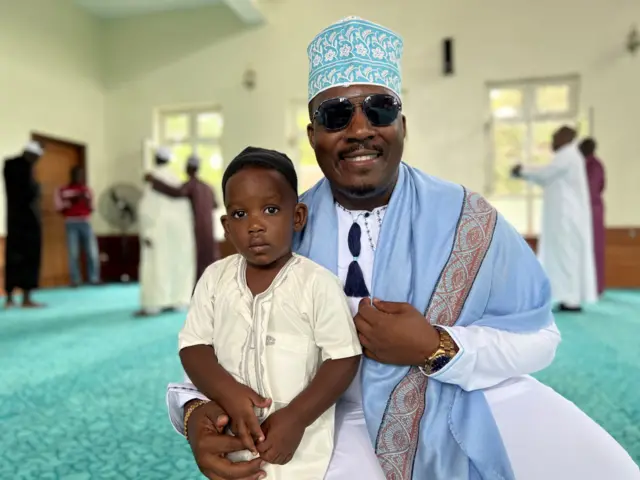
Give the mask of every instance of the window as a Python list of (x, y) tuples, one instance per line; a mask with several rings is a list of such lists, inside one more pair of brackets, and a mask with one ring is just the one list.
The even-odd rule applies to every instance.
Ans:
[(224, 163), (220, 143), (224, 126), (223, 117), (220, 111), (215, 109), (193, 109), (189, 110), (167, 110), (160, 113), (158, 119), (158, 143), (171, 149), (175, 158), (170, 166), (181, 178), (186, 179), (185, 167), (188, 157), (193, 153), (197, 155), (201, 161), (199, 176), (203, 180), (215, 188), (217, 197), (220, 201), (219, 191), (224, 170)]
[[(196, 154), (201, 160), (199, 175), (200, 179), (213, 187), (218, 204), (222, 205), (221, 183), (225, 165), (224, 164), (221, 142), (224, 126), (223, 116), (220, 110), (213, 108), (188, 109), (162, 110), (157, 117), (157, 144), (170, 148), (173, 154), (173, 160), (170, 166), (181, 179), (186, 180), (186, 164), (188, 157), (192, 154)], [(214, 212), (215, 236), (218, 241), (224, 240), (224, 233), (222, 227), (218, 225), (216, 219), (225, 213), (223, 207)]]
[(514, 165), (520, 163), (527, 165), (544, 165), (552, 159), (551, 138), (554, 131), (563, 125), (577, 126), (579, 122), (578, 107), (578, 81), (575, 77), (543, 80), (494, 84), (487, 85), (491, 118), (487, 131), (489, 148), (488, 163), (489, 180), (486, 193), (492, 203), (518, 231), (524, 235), (539, 235), (542, 204), (541, 189), (520, 180), (511, 178), (510, 173)]
[(302, 101), (292, 102), (289, 115), (289, 139), (292, 150), (292, 159), (296, 166), (298, 176), (299, 194), (303, 193), (317, 183), (323, 176), (322, 172), (319, 167), (316, 161), (315, 153), (308, 141), (307, 130), (307, 126), (309, 123), (309, 116), (307, 103)]

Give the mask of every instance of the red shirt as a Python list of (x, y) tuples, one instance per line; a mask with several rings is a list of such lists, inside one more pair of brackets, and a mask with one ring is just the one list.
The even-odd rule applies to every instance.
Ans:
[(67, 220), (71, 219), (76, 220), (88, 220), (93, 210), (92, 205), (92, 197), (91, 190), (85, 185), (75, 185), (71, 184), (64, 187), (59, 188), (55, 193), (54, 199), (57, 210), (62, 213)]

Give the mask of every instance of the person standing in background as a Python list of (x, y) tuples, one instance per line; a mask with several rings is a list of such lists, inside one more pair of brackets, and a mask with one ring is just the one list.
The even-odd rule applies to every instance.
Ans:
[(595, 258), (597, 278), (598, 296), (603, 294), (605, 287), (605, 230), (603, 193), (606, 185), (606, 176), (602, 161), (595, 155), (597, 144), (593, 138), (586, 138), (581, 143), (579, 148), (585, 158), (586, 171), (589, 184), (593, 225), (593, 231)]
[(218, 205), (212, 188), (206, 183), (200, 180), (197, 176), (201, 160), (193, 154), (187, 161), (186, 170), (189, 180), (180, 187), (175, 187), (166, 183), (161, 179), (152, 174), (147, 174), (144, 181), (151, 182), (153, 189), (165, 195), (176, 198), (183, 197), (190, 199), (193, 215), (193, 227), (195, 236), (196, 254), (196, 283), (208, 266), (220, 258), (218, 247), (214, 237), (213, 214)]
[(5, 184), (7, 211), (7, 232), (5, 254), (5, 276), (6, 308), (14, 307), (13, 293), (17, 289), (21, 289), (23, 293), (22, 307), (27, 308), (41, 307), (45, 305), (34, 302), (31, 297), (32, 291), (38, 287), (41, 261), (41, 248), (42, 234), (40, 200), (41, 196), (40, 186), (34, 176), (34, 166), (44, 153), (44, 148), (37, 142), (33, 141), (28, 143), (23, 152), (20, 156), (6, 160), (3, 171)]
[[(150, 186), (146, 186), (139, 208), (139, 216), (141, 251), (140, 269), (141, 307), (135, 316), (149, 316), (168, 311), (186, 308), (189, 304), (193, 287), (191, 283), (195, 269), (193, 230), (190, 223), (190, 206), (188, 200), (170, 198), (157, 192)], [(153, 175), (169, 185), (177, 188), (181, 183), (179, 178), (171, 169), (172, 153), (167, 149), (161, 148), (156, 151)]]
[(542, 224), (539, 246), (539, 258), (550, 279), (553, 299), (558, 303), (560, 311), (573, 312), (581, 312), (583, 303), (595, 302), (597, 298), (597, 291), (593, 250), (593, 236), (587, 178), (584, 160), (575, 142), (576, 134), (575, 129), (565, 126), (555, 132), (552, 139), (554, 157), (548, 165), (540, 166), (515, 166), (512, 172), (513, 175), (540, 186), (544, 189)]
[(70, 183), (56, 190), (54, 197), (54, 203), (58, 212), (64, 216), (67, 242), (69, 267), (72, 287), (76, 287), (82, 283), (80, 268), (80, 248), (84, 251), (86, 257), (88, 282), (94, 285), (100, 283), (100, 265), (97, 241), (90, 222), (90, 218), (93, 211), (91, 189), (86, 185), (85, 170), (80, 166), (73, 166), (70, 172)]

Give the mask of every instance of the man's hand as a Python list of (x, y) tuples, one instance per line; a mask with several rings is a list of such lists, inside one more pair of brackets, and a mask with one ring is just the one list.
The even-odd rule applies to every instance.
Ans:
[(266, 477), (262, 469), (263, 461), (260, 457), (248, 462), (233, 463), (225, 457), (227, 453), (245, 450), (244, 446), (239, 438), (222, 434), (229, 421), (223, 410), (214, 402), (209, 402), (193, 410), (188, 422), (188, 439), (196, 462), (203, 475), (210, 480), (255, 480)]
[(237, 382), (232, 388), (229, 388), (226, 394), (220, 398), (220, 403), (231, 419), (231, 430), (242, 442), (246, 449), (257, 455), (258, 451), (255, 444), (264, 441), (265, 437), (255, 412), (255, 407), (260, 408), (268, 408), (271, 404), (271, 400), (262, 397), (250, 388)]
[(270, 464), (285, 465), (291, 460), (301, 441), (305, 430), (303, 423), (299, 421), (293, 412), (284, 408), (269, 416), (262, 425), (266, 438), (264, 442), (258, 444), (258, 450), (262, 459)]
[(426, 317), (408, 303), (386, 302), (374, 299), (372, 306), (369, 298), (365, 298), (360, 301), (358, 312), (354, 320), (365, 355), (379, 362), (387, 364), (417, 366), (422, 365), (427, 358), (437, 350), (440, 340), (439, 332), (427, 322)]

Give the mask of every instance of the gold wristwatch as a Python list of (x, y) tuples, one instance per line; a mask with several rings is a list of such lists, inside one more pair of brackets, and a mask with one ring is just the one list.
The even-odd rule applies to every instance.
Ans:
[(458, 346), (448, 332), (443, 329), (438, 329), (440, 340), (438, 348), (431, 356), (426, 359), (423, 367), (420, 368), (425, 375), (431, 375), (437, 372), (443, 368), (454, 358), (458, 351)]

